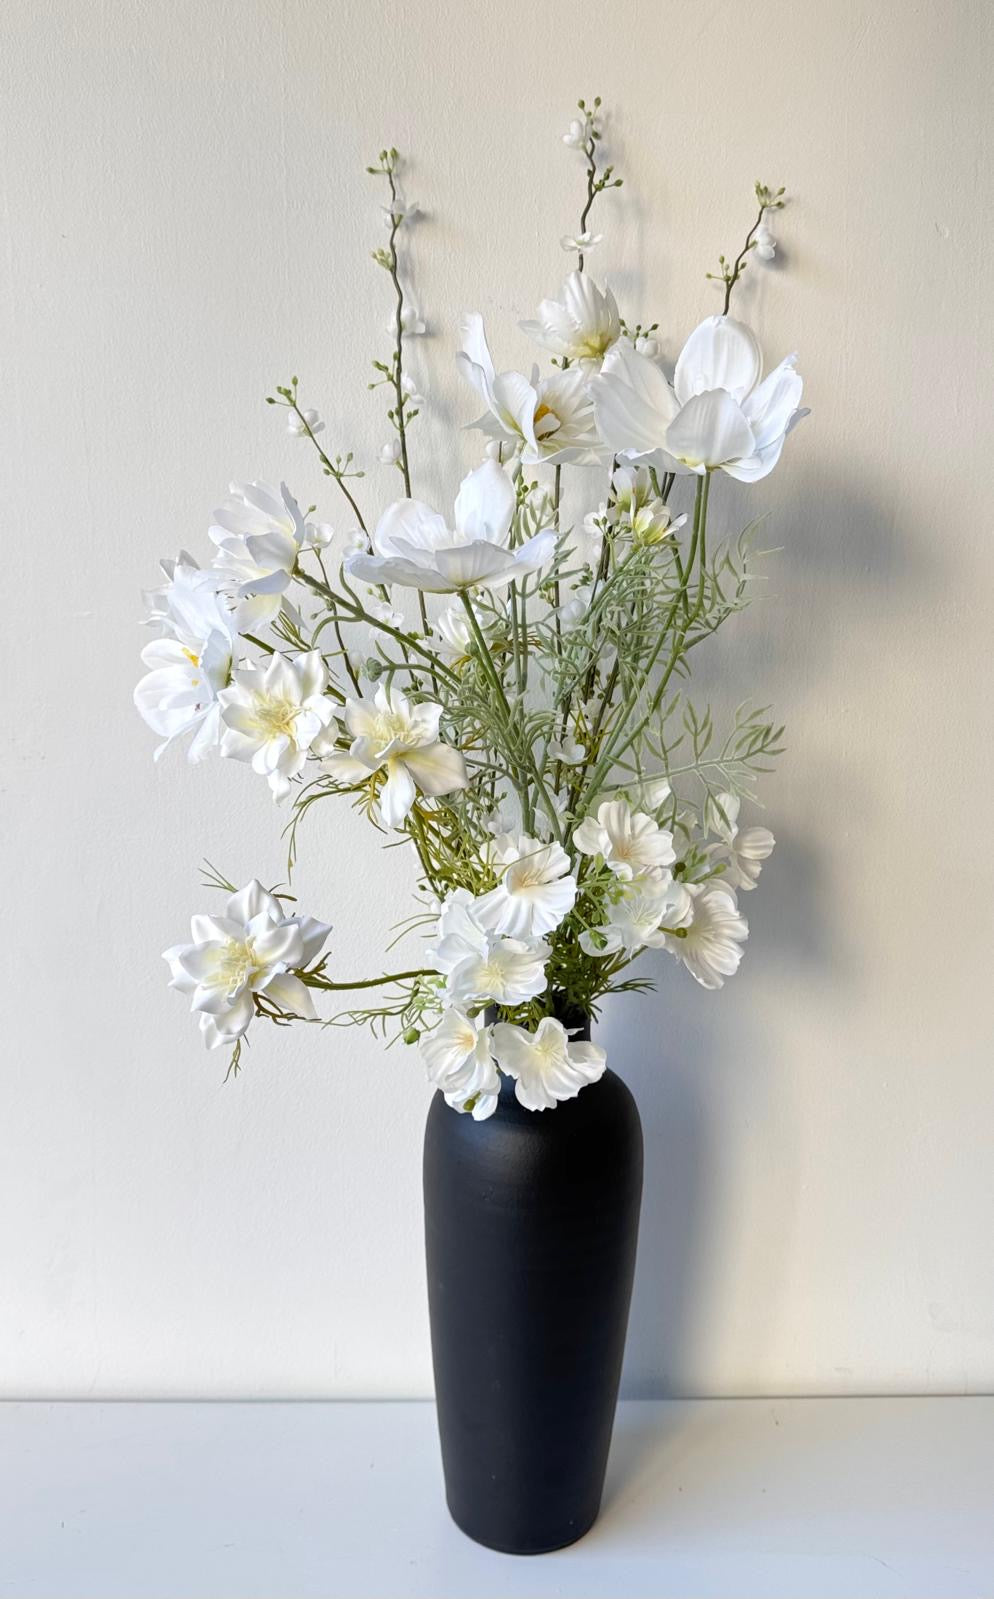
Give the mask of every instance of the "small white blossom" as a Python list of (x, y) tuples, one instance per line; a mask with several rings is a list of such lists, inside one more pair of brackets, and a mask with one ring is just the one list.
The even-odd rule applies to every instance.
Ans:
[(576, 878), (571, 875), (569, 858), (557, 842), (544, 843), (534, 837), (502, 835), (497, 838), (491, 848), (491, 860), (500, 875), (497, 886), (478, 900), (480, 921), (490, 929), (517, 937), (541, 936), (554, 930), (574, 906), (577, 890)]
[(401, 628), (404, 622), (404, 618), (402, 613), (385, 602), (374, 597), (370, 597), (365, 602), (365, 610), (376, 619), (396, 629)]
[(748, 936), (748, 924), (739, 912), (732, 889), (715, 880), (687, 886), (693, 900), (693, 915), (689, 926), (667, 936), (664, 947), (681, 960), (693, 977), (705, 988), (717, 989), (737, 971), (742, 957), (742, 946)]
[(775, 258), (776, 250), (776, 240), (767, 224), (763, 221), (757, 229), (754, 239), (754, 247), (757, 256), (768, 263)]
[(313, 524), (309, 524), (310, 536), (310, 543), (315, 549), (322, 550), (329, 547), (335, 535), (335, 530), (331, 524), (323, 522)]
[(586, 747), (579, 743), (571, 736), (567, 735), (563, 741), (555, 741), (550, 744), (549, 751), (550, 756), (566, 765), (579, 765), (584, 761), (586, 754)]
[(584, 931), (580, 936), (580, 945), (589, 954), (603, 956), (622, 951), (632, 958), (640, 949), (664, 947), (668, 930), (686, 926), (693, 913), (692, 897), (684, 885), (669, 878), (668, 874), (649, 873), (622, 882), (619, 892), (609, 903), (607, 922), (593, 932)]
[(379, 450), (378, 459), (382, 464), (389, 465), (398, 462), (401, 456), (401, 444), (399, 438), (395, 437), (383, 444)]
[(451, 662), (465, 658), (471, 642), (471, 633), (467, 617), (461, 606), (453, 606), (445, 609), (433, 621), (432, 630), (438, 641), (437, 652), (443, 659)]
[(603, 234), (593, 233), (588, 230), (578, 234), (561, 236), (560, 241), (561, 248), (568, 253), (588, 253), (596, 247), (603, 239)]
[(500, 1070), (516, 1079), (515, 1096), (526, 1109), (540, 1111), (576, 1096), (582, 1088), (599, 1080), (606, 1068), (606, 1055), (603, 1049), (587, 1041), (571, 1041), (561, 1022), (545, 1016), (534, 1033), (508, 1023), (498, 1023), (493, 1030), (493, 1045)]
[[(424, 336), (427, 332), (426, 324), (417, 311), (412, 305), (406, 304), (403, 309), (401, 315), (401, 331), (404, 337), (417, 337)], [(388, 331), (396, 333), (396, 319), (388, 326)]]
[(324, 692), (327, 681), (326, 667), (319, 650), (302, 653), (292, 662), (276, 652), (265, 667), (254, 667), (236, 672), (231, 685), (219, 694), (224, 731), (221, 743), (221, 755), (251, 763), (253, 770), (267, 777), (276, 802), (288, 796), (291, 782), (303, 770), (309, 751), (333, 720), (334, 707)]
[(474, 1120), (483, 1120), (493, 1114), (498, 1102), (500, 1079), (492, 1053), (490, 1029), (466, 1016), (464, 1012), (454, 1007), (446, 1010), (439, 1024), (420, 1040), (420, 1052), (426, 1066), (428, 1079), (443, 1095), (447, 1104), (460, 1112), (469, 1110)]
[(562, 137), (563, 142), (570, 148), (580, 151), (584, 151), (589, 139), (592, 128), (592, 122), (589, 115), (585, 115), (581, 118), (575, 118), (571, 119), (568, 130)]
[(366, 533), (357, 528), (344, 535), (342, 546), (344, 555), (354, 554), (368, 551), (369, 543)]
[(328, 771), (343, 782), (356, 785), (385, 770), (386, 780), (378, 796), (381, 817), (388, 827), (399, 828), (408, 815), (419, 790), (429, 796), (445, 794), (467, 786), (468, 778), (462, 753), (439, 740), (440, 706), (426, 701), (413, 706), (402, 692), (380, 685), (372, 701), (346, 700), (344, 719), (353, 739), (349, 754), (329, 753), (322, 763)]
[(300, 437), (315, 436), (325, 429), (325, 424), (315, 409), (306, 409), (299, 414), (292, 409), (288, 412), (287, 431), (291, 436)]
[(404, 203), (398, 196), (391, 204), (381, 206), (385, 228), (391, 229), (396, 221), (399, 225), (411, 221), (419, 214), (420, 208), (417, 202), (410, 202)]
[(543, 992), (546, 986), (545, 963), (551, 953), (549, 945), (540, 939), (522, 939), (503, 936), (484, 926), (481, 901), (462, 888), (449, 893), (441, 908), (434, 940), (426, 945), (425, 957), (433, 968), (446, 976), (446, 993), (449, 1003), (464, 1009), (491, 1002), (506, 1006), (519, 1005)]
[(576, 627), (582, 622), (589, 608), (592, 596), (592, 587), (588, 585), (579, 585), (571, 591), (570, 597), (558, 609), (558, 614), (562, 626), (568, 630)]
[(620, 799), (601, 803), (595, 819), (588, 815), (576, 829), (573, 836), (574, 847), (583, 854), (601, 856), (608, 867), (619, 878), (628, 880), (637, 875), (648, 872), (660, 872), (670, 867), (676, 859), (672, 833), (659, 827), (651, 816), (641, 811), (632, 812), (626, 801)]
[(258, 994), (287, 1014), (313, 1020), (315, 1013), (308, 988), (295, 972), (314, 963), (331, 927), (312, 918), (286, 917), (281, 903), (255, 880), (228, 899), (222, 916), (200, 915), (191, 918), (191, 943), (172, 947), (163, 953), (171, 972), (170, 986), (191, 995), (192, 1010), (200, 1015), (200, 1027), (208, 1049), (233, 1043), (244, 1034), (255, 1013), (253, 995)]
[(636, 352), (650, 359), (658, 359), (661, 351), (659, 340), (650, 335), (639, 335), (633, 341)]

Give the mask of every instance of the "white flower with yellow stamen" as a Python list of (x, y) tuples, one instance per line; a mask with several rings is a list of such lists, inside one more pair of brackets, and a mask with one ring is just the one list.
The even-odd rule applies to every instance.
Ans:
[(551, 1017), (544, 1017), (534, 1033), (508, 1023), (498, 1023), (493, 1030), (493, 1046), (500, 1070), (516, 1079), (515, 1096), (527, 1110), (540, 1111), (576, 1096), (582, 1088), (599, 1080), (606, 1068), (606, 1055), (603, 1049), (587, 1041), (571, 1041), (562, 1023)]
[(328, 753), (322, 763), (327, 771), (346, 784), (356, 785), (385, 770), (386, 780), (378, 795), (381, 818), (388, 827), (400, 828), (410, 811), (418, 791), (432, 797), (467, 787), (468, 776), (461, 752), (439, 740), (440, 705), (426, 701), (413, 706), (401, 691), (380, 685), (372, 701), (346, 700), (344, 720), (353, 740), (349, 753)]
[(490, 1029), (466, 1016), (465, 1012), (451, 1007), (444, 1014), (439, 1024), (420, 1040), (420, 1052), (426, 1066), (429, 1081), (442, 1093), (447, 1104), (460, 1112), (469, 1110), (474, 1120), (482, 1120), (492, 1115), (497, 1105), (500, 1079), (492, 1054)]
[(588, 816), (576, 829), (573, 836), (575, 846), (583, 855), (600, 855), (610, 870), (621, 879), (628, 879), (647, 872), (660, 872), (672, 865), (676, 859), (671, 832), (659, 827), (652, 817), (641, 811), (632, 811), (625, 799), (601, 802), (595, 818)]
[[(565, 279), (559, 300), (545, 300), (539, 305), (537, 319), (520, 323), (522, 330), (556, 355), (587, 368), (598, 368), (606, 353), (621, 336), (620, 314), (613, 294), (608, 287), (601, 289), (588, 274), (574, 271)], [(585, 242), (575, 239), (564, 241), (564, 248), (583, 250), (592, 248), (588, 237)]]
[(278, 489), (262, 482), (231, 483), (229, 497), (213, 514), (213, 522), (208, 531), (216, 549), (213, 565), (229, 586), (238, 604), (237, 616), (240, 629), (250, 631), (274, 619), (280, 611), (300, 551), (310, 542), (310, 531), (295, 499), (283, 483)]
[(479, 313), (474, 313), (463, 318), (461, 347), (455, 358), (460, 371), (485, 402), (487, 411), (471, 425), (492, 438), (507, 441), (509, 453), (519, 455), (524, 464), (578, 462), (596, 459), (598, 443), (585, 372), (577, 366), (540, 379), (536, 367), (530, 380), (516, 371), (496, 373)]
[(502, 835), (489, 847), (489, 859), (500, 875), (497, 886), (477, 900), (479, 920), (488, 928), (517, 938), (538, 937), (554, 931), (573, 907), (577, 891), (576, 878), (571, 875), (569, 857), (557, 842), (544, 843), (534, 837)]
[(281, 903), (255, 879), (228, 899), (222, 916), (198, 915), (191, 919), (191, 943), (172, 947), (163, 953), (171, 972), (170, 986), (191, 995), (192, 1010), (200, 1015), (200, 1026), (208, 1049), (233, 1043), (244, 1034), (255, 1013), (254, 995), (259, 994), (285, 1014), (313, 1020), (315, 1013), (308, 988), (295, 972), (314, 963), (331, 927), (312, 918), (286, 917)]
[(705, 988), (717, 989), (737, 970), (742, 958), (742, 946), (748, 936), (748, 924), (739, 912), (732, 889), (714, 880), (686, 885), (693, 899), (693, 912), (690, 924), (665, 936), (665, 947), (683, 963), (694, 978)]
[(334, 718), (334, 706), (324, 692), (328, 678), (321, 652), (311, 651), (298, 656), (292, 662), (275, 653), (266, 666), (237, 671), (231, 685), (219, 695), (224, 731), (221, 743), (221, 755), (252, 763), (253, 770), (267, 777), (275, 800), (283, 800), (289, 793), (291, 780), (300, 775), (312, 746)]
[(503, 936), (485, 927), (481, 914), (482, 901), (459, 888), (448, 895), (441, 908), (434, 938), (426, 947), (426, 958), (434, 969), (446, 976), (446, 994), (449, 1002), (464, 1009), (490, 1003), (513, 1007), (537, 996), (546, 988), (545, 963), (551, 952), (548, 944), (538, 939), (525, 940)]

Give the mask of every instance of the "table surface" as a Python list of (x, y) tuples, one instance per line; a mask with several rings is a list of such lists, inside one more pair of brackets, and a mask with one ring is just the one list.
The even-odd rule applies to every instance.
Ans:
[(428, 1599), (594, 1599), (878, 1599), (990, 1599), (994, 1591), (994, 1397), (630, 1402), (620, 1406), (601, 1519), (583, 1541), (565, 1551), (532, 1558), (500, 1555), (474, 1545), (455, 1528), (445, 1512), (433, 1406), (423, 1403), (10, 1403), (0, 1405), (0, 1599), (387, 1599), (418, 1595)]

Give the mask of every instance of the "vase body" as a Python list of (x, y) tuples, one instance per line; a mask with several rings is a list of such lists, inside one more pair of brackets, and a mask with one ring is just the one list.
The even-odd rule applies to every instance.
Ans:
[(634, 1270), (642, 1180), (642, 1133), (634, 1098), (620, 1078), (610, 1072), (553, 1110), (535, 1113), (517, 1104), (513, 1080), (503, 1077), (497, 1111), (482, 1123), (452, 1109), (436, 1093), (429, 1111), (423, 1152), (428, 1289), (438, 1419), (448, 1506), (455, 1522), (470, 1538), (495, 1549), (520, 1554), (545, 1552), (572, 1543), (589, 1529), (598, 1514), (616, 1405)]

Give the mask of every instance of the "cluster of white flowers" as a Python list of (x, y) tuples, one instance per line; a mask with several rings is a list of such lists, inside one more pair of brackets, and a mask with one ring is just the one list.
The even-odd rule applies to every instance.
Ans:
[[(690, 653), (742, 605), (749, 574), (707, 546), (708, 495), (717, 472), (749, 484), (771, 473), (803, 411), (794, 355), (765, 375), (757, 336), (727, 310), (749, 250), (768, 262), (776, 252), (766, 213), (783, 208), (783, 191), (756, 187), (760, 215), (733, 265), (720, 258), (726, 311), (703, 319), (669, 368), (657, 325), (625, 322), (613, 290), (585, 273), (583, 257), (601, 238), (588, 221), (594, 199), (621, 182), (599, 164), (600, 109), (583, 103), (563, 139), (587, 164), (586, 202), (578, 229), (560, 242), (579, 258), (557, 294), (520, 326), (552, 360), (550, 371), (497, 371), (479, 313), (464, 316), (456, 365), (483, 404), (484, 460), (464, 477), (444, 516), (412, 493), (409, 427), (425, 396), (405, 365), (406, 341), (427, 331), (404, 292), (397, 238), (419, 211), (397, 187), (398, 152), (384, 150), (370, 173), (388, 181), (388, 244), (371, 252), (394, 289), (391, 359), (372, 363), (389, 396), (391, 435), (379, 458), (403, 477), (404, 494), (365, 522), (351, 457), (325, 454), (321, 414), (298, 403), (296, 377), (269, 402), (285, 409), (288, 434), (309, 443), (350, 508), (343, 536), (304, 512), (285, 484), (234, 483), (208, 525), (214, 559), (203, 569), (187, 552), (162, 563), (165, 582), (144, 596), (152, 630), (134, 702), (165, 745), (187, 734), (191, 762), (212, 752), (248, 764), (293, 811), (291, 836), (314, 798), (347, 794), (393, 842), (405, 837), (417, 855), (419, 900), (431, 910), (411, 919), (411, 930), (431, 924), (414, 968), (351, 984), (325, 971), (326, 924), (286, 913), (281, 899), (254, 882), (228, 898), (223, 915), (193, 917), (190, 942), (165, 951), (173, 986), (190, 995), (208, 1046), (238, 1045), (253, 1017), (315, 1019), (310, 991), (386, 987), (384, 1003), (349, 1016), (381, 1025), (392, 1016), (449, 1105), (482, 1121), (498, 1108), (502, 1082), (529, 1111), (552, 1108), (601, 1078), (607, 1062), (583, 1026), (632, 960), (657, 949), (675, 956), (703, 988), (718, 989), (739, 967), (748, 930), (736, 896), (753, 890), (775, 843), (767, 828), (740, 824), (742, 796), (777, 747), (780, 730), (748, 714), (712, 754), (710, 724), (686, 698)], [(602, 499), (567, 527), (560, 497), (564, 470), (599, 466)], [(668, 721), (677, 703), (691, 753), (671, 770)], [(570, 493), (584, 491), (590, 474), (575, 473)], [(415, 590), (421, 623), (406, 618)]]

